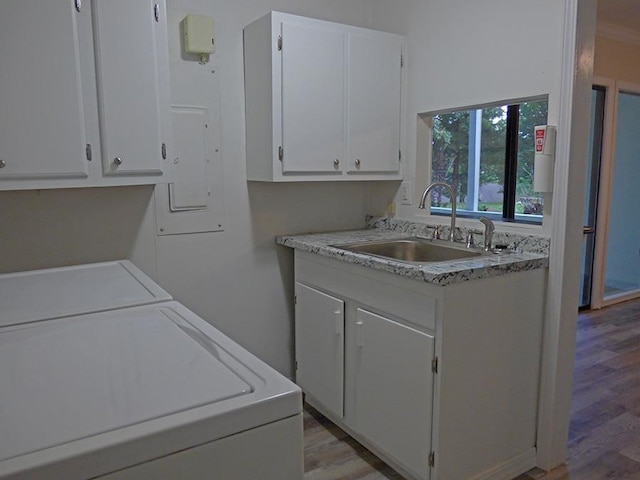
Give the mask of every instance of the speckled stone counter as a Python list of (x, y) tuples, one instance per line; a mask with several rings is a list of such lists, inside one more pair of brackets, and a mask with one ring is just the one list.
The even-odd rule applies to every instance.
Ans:
[[(425, 232), (433, 226), (408, 222), (398, 225), (390, 225), (388, 221), (386, 225), (378, 225), (370, 229), (350, 231), (294, 235), (281, 235), (276, 237), (277, 244), (377, 270), (388, 272), (440, 286), (444, 286), (474, 279), (486, 278), (516, 272), (548, 267), (548, 239), (543, 237), (511, 235), (510, 242), (503, 242), (510, 249), (510, 253), (485, 255), (471, 258), (450, 261), (421, 264), (403, 262), (371, 255), (344, 250), (331, 246), (368, 241), (384, 240), (412, 236), (421, 236), (430, 237)], [(494, 237), (500, 239), (498, 231)]]

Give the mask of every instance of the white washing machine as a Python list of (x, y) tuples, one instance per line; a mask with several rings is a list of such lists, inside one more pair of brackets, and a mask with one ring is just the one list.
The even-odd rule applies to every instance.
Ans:
[(0, 479), (195, 479), (300, 480), (303, 476), (301, 392), (299, 388), (176, 301), (129, 262), (123, 261), (0, 275)]

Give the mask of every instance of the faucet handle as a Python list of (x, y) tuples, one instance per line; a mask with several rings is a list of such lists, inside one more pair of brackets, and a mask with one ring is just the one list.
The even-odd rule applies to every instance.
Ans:
[(485, 242), (484, 251), (491, 251), (493, 232), (494, 234), (495, 227), (494, 223), (486, 217), (482, 217), (478, 220), (484, 224), (485, 228), (484, 235), (484, 244)]
[(472, 232), (468, 232), (466, 238), (466, 246), (467, 248), (471, 248), (475, 246), (475, 244), (473, 234)]

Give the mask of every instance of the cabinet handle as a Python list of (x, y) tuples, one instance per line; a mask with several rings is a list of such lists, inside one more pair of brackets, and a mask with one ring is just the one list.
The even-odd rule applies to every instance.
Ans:
[(2, 168), (6, 167), (6, 163), (5, 161), (0, 159), (0, 168)]
[(356, 321), (356, 346), (359, 347), (364, 347), (363, 330), (364, 322), (360, 321)]
[(358, 169), (359, 167), (360, 169), (361, 163), (360, 159), (355, 159), (355, 165)]
[(339, 159), (336, 159), (333, 161), (334, 167), (338, 167), (340, 163)]
[(117, 158), (114, 158), (113, 162), (116, 167), (121, 165), (123, 163), (121, 158), (119, 157), (115, 157)]
[(334, 312), (335, 318), (335, 331), (336, 335), (341, 335), (342, 333), (343, 328), (342, 313), (339, 309)]

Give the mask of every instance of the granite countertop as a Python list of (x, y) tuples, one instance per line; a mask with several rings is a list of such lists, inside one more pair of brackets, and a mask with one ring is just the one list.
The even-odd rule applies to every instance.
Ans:
[(440, 286), (444, 286), (471, 280), (491, 277), (516, 272), (548, 267), (548, 255), (544, 252), (524, 252), (513, 251), (509, 253), (488, 255), (451, 261), (420, 264), (413, 264), (361, 253), (353, 252), (330, 246), (336, 245), (405, 237), (411, 236), (411, 233), (404, 233), (394, 230), (373, 228), (361, 230), (295, 235), (281, 235), (276, 237), (277, 244), (377, 270), (388, 272)]

